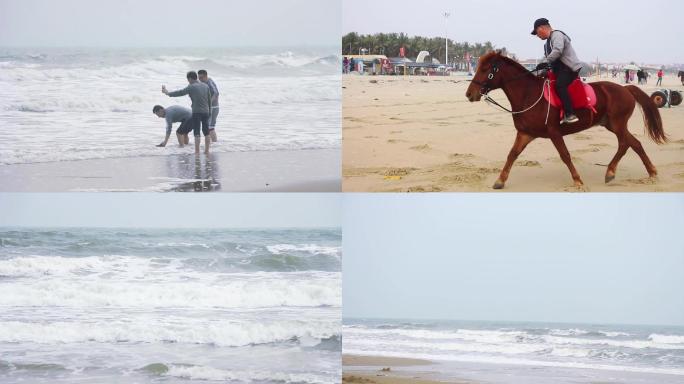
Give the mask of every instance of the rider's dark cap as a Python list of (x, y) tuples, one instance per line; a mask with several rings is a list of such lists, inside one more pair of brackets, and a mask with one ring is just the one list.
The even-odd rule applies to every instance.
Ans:
[(534, 22), (534, 26), (532, 31), (531, 33), (532, 35), (536, 35), (537, 34), (536, 31), (537, 27), (544, 25), (549, 25), (549, 23), (548, 19), (544, 18), (539, 18)]

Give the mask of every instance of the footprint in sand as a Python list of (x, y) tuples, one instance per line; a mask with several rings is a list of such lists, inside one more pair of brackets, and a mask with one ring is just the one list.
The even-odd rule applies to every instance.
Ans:
[(441, 182), (448, 184), (461, 184), (477, 182), (481, 181), (486, 177), (478, 173), (464, 173), (466, 174), (461, 174), (445, 176), (440, 179)]
[(533, 167), (541, 167), (541, 165), (538, 161), (530, 160), (518, 160), (520, 161), (516, 161), (515, 164), (516, 166)]
[(415, 170), (415, 168), (388, 168), (381, 174), (384, 176), (406, 176), (410, 174), (411, 172)]
[(454, 153), (448, 156), (452, 159), (456, 159), (473, 158), (474, 156), (474, 155), (469, 153)]
[(592, 138), (588, 135), (582, 134), (576, 134), (572, 136), (576, 140), (589, 140)]
[(365, 139), (376, 139), (380, 137), (377, 136), (364, 136)]
[(570, 186), (562, 188), (562, 191), (569, 192), (590, 192), (590, 189), (585, 185), (584, 185), (580, 187), (572, 186)]
[(593, 148), (587, 148), (575, 150), (572, 152), (577, 153), (582, 153), (599, 152), (600, 150), (600, 149), (596, 147), (591, 147)]
[(425, 153), (430, 151), (433, 149), (427, 144), (422, 144), (424, 145), (419, 145), (411, 147), (408, 149), (414, 150)]
[(437, 186), (431, 185), (427, 186), (413, 186), (406, 189), (406, 192), (441, 192), (443, 189)]
[(397, 139), (391, 139), (387, 140), (387, 143), (394, 144), (399, 143), (406, 142), (405, 140)]
[(648, 178), (636, 179), (629, 179), (625, 180), (626, 182), (634, 184), (645, 185), (653, 185), (657, 184), (658, 180), (657, 177), (646, 177)]
[(404, 132), (402, 131), (398, 130), (400, 131), (390, 131), (390, 134), (398, 134)]

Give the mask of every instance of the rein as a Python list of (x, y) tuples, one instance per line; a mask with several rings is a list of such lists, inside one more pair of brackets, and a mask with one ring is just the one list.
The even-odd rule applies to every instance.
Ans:
[[(523, 110), (517, 111), (510, 110), (499, 103), (489, 96), (488, 94), (491, 90), (488, 85), (488, 81), (493, 79), (495, 75), (499, 70), (497, 61), (492, 66), (492, 68), (487, 76), (487, 80), (483, 82), (477, 81), (473, 79), (472, 82), (481, 86), (480, 94), (484, 97), (485, 102), (489, 105), (496, 106), (501, 110), (509, 113), (513, 115), (523, 113), (529, 111), (534, 107), (542, 100), (545, 90), (548, 89), (549, 95), (551, 94), (550, 85), (550, 81), (548, 78), (544, 80), (541, 93), (538, 99), (531, 105)], [(509, 82), (519, 79), (526, 76), (531, 73), (538, 71), (536, 70), (527, 70), (527, 71), (518, 76), (511, 78), (502, 80), (502, 85)], [(550, 112), (550, 100), (547, 103), (547, 111), (545, 123), (546, 125), (548, 123), (548, 119)]]

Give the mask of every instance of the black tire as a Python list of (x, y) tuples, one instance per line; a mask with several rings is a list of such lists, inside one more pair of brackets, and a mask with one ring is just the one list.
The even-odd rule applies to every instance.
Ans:
[(671, 91), (670, 101), (672, 106), (676, 106), (682, 103), (682, 93), (678, 91)]
[(667, 96), (664, 92), (660, 91), (655, 91), (657, 92), (652, 93), (650, 97), (653, 102), (655, 103), (658, 108), (661, 108), (666, 105), (667, 101)]

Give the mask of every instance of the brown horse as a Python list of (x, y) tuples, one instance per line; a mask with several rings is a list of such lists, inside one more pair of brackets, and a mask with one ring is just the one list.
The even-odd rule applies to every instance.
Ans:
[(508, 155), (506, 163), (493, 187), (497, 189), (503, 188), (508, 178), (512, 166), (519, 155), (532, 140), (539, 137), (550, 139), (558, 151), (562, 160), (569, 169), (576, 187), (582, 187), (583, 183), (572, 162), (570, 154), (563, 139), (564, 135), (573, 134), (597, 125), (603, 126), (615, 134), (618, 140), (618, 150), (608, 166), (605, 176), (606, 184), (614, 179), (618, 163), (630, 147), (639, 155), (650, 177), (657, 177), (657, 171), (645, 152), (641, 144), (627, 129), (628, 121), (637, 103), (641, 106), (649, 136), (654, 142), (661, 144), (667, 142), (658, 108), (646, 94), (634, 85), (622, 86), (611, 82), (601, 81), (591, 83), (597, 97), (596, 113), (587, 108), (575, 111), (580, 121), (571, 124), (560, 125), (560, 109), (548, 105), (546, 100), (540, 97), (546, 80), (533, 74), (517, 62), (497, 52), (490, 52), (480, 58), (477, 70), (466, 92), (466, 96), (471, 102), (478, 101), (491, 90), (501, 88), (510, 102), (513, 119), (517, 134), (515, 141)]

